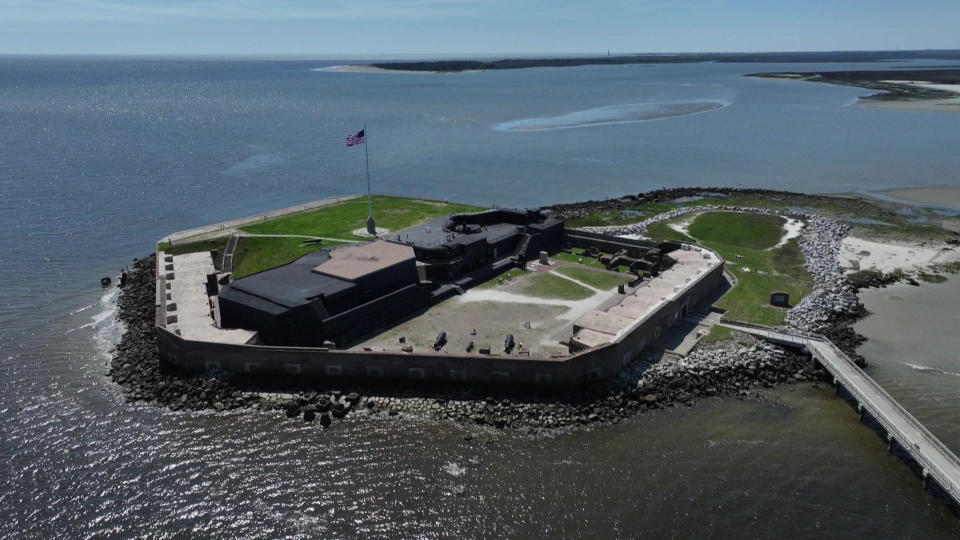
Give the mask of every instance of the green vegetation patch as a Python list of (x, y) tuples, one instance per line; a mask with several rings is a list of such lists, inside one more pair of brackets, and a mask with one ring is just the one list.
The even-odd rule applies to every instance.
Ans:
[(718, 325), (714, 325), (711, 329), (709, 333), (701, 338), (701, 341), (707, 343), (722, 341), (730, 339), (734, 336), (735, 331), (730, 328)]
[(647, 236), (657, 242), (661, 242), (673, 240), (695, 243), (697, 240), (669, 226), (671, 223), (675, 223), (689, 218), (689, 216), (682, 216), (672, 220), (651, 224), (647, 229)]
[[(353, 230), (365, 228), (368, 215), (368, 203), (364, 196), (306, 212), (284, 216), (240, 228), (245, 231), (258, 234), (296, 234), (347, 240), (360, 239), (353, 236)], [(396, 197), (378, 197), (373, 200), (373, 211), (377, 226), (394, 231), (407, 228), (432, 218), (454, 213), (483, 211), (485, 209), (479, 207)]]
[(569, 228), (600, 226), (626, 225), (636, 223), (676, 208), (677, 204), (669, 203), (649, 203), (632, 205), (622, 211), (614, 212), (600, 212), (581, 217), (571, 219), (566, 221), (565, 225)]
[(960, 261), (953, 261), (955, 262), (939, 263), (933, 264), (930, 268), (937, 272), (954, 273), (960, 273)]
[(805, 260), (795, 237), (783, 246), (775, 250), (759, 250), (719, 244), (705, 243), (720, 254), (727, 262), (728, 269), (738, 279), (738, 285), (717, 302), (717, 306), (727, 310), (725, 317), (729, 319), (771, 325), (782, 325), (787, 309), (769, 305), (770, 293), (776, 291), (783, 291), (789, 293), (791, 305), (796, 305), (801, 299), (812, 291), (813, 284), (812, 279), (805, 269)]
[(613, 274), (594, 270), (586, 267), (570, 266), (559, 266), (555, 271), (598, 289), (605, 290), (613, 289), (619, 285), (628, 283), (631, 279), (631, 276)]
[(595, 293), (589, 289), (564, 278), (556, 276), (546, 272), (537, 272), (529, 275), (522, 283), (518, 284), (520, 288), (511, 288), (511, 292), (541, 298), (569, 300), (581, 300), (591, 296)]
[(593, 291), (569, 280), (546, 272), (531, 272), (515, 269), (504, 273), (473, 288), (482, 290), (491, 289), (522, 295), (540, 298), (568, 300), (579, 300), (587, 298), (593, 295)]
[(321, 245), (305, 243), (302, 238), (264, 237), (244, 237), (239, 239), (237, 249), (234, 255), (233, 272), (233, 278), (237, 279), (290, 263), (302, 256), (313, 251), (342, 244), (337, 242), (325, 241)]
[(755, 249), (764, 249), (773, 247), (779, 242), (783, 234), (783, 226), (786, 221), (783, 217), (774, 215), (747, 213), (723, 212), (712, 212), (699, 215), (690, 226), (689, 231), (690, 235), (702, 242), (714, 242), (726, 245)]
[(162, 251), (169, 255), (180, 255), (188, 253), (208, 252), (216, 250), (213, 260), (214, 265), (217, 270), (222, 269), (222, 264), (223, 252), (226, 247), (228, 236), (221, 236), (213, 238), (187, 243), (172, 245), (167, 242), (161, 242), (157, 244), (157, 250)]
[(918, 273), (918, 278), (923, 281), (929, 283), (933, 283), (937, 284), (946, 282), (947, 278), (940, 274), (938, 274), (923, 272)]
[[(575, 247), (571, 253), (560, 252), (550, 255), (550, 258), (561, 261), (574, 263), (589, 267), (600, 269), (607, 269), (598, 259), (585, 254), (584, 250)], [(612, 270), (623, 273), (629, 272), (629, 265), (620, 265)]]
[(187, 243), (172, 245), (167, 242), (161, 242), (157, 244), (157, 249), (164, 252), (169, 255), (179, 255), (187, 253), (192, 253), (208, 251), (215, 249), (223, 250), (226, 246), (228, 239), (228, 235), (214, 238)]
[(786, 291), (793, 306), (812, 290), (812, 280), (805, 268), (805, 261), (796, 238), (776, 249), (766, 249), (778, 244), (783, 234), (784, 219), (778, 216), (727, 212), (709, 212), (696, 217), (689, 227), (691, 237), (670, 228), (669, 223), (689, 218), (684, 216), (648, 227), (648, 235), (656, 241), (677, 240), (695, 242), (714, 250), (726, 260), (728, 270), (738, 279), (738, 285), (724, 296), (716, 305), (727, 310), (726, 318), (761, 324), (778, 325), (783, 323), (787, 309), (769, 305), (770, 292)]
[(495, 289), (499, 287), (508, 285), (512, 283), (516, 280), (521, 279), (525, 276), (530, 274), (530, 272), (518, 269), (512, 269), (501, 274), (477, 286), (473, 287), (473, 289)]

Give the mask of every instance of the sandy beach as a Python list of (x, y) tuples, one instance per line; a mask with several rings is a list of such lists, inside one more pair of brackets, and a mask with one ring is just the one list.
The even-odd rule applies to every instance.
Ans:
[(932, 264), (953, 262), (960, 261), (960, 252), (952, 246), (935, 244), (880, 242), (849, 236), (842, 241), (840, 257), (840, 264), (848, 273), (858, 270), (874, 269), (886, 273), (899, 269), (908, 270), (918, 270), (927, 268)]

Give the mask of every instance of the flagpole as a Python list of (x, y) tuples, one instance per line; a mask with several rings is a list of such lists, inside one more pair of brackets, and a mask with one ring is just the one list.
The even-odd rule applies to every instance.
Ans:
[(376, 231), (375, 222), (372, 215), (372, 199), (370, 177), (369, 167), (368, 140), (368, 136), (366, 132), (366, 123), (363, 127), (366, 170), (368, 193), (368, 209), (367, 232), (373, 235), (376, 235)]

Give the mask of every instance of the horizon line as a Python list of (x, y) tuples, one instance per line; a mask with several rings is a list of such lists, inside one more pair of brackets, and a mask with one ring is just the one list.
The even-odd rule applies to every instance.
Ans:
[(361, 53), (277, 53), (209, 52), (145, 53), (141, 52), (127, 53), (85, 53), (51, 52), (38, 53), (22, 52), (0, 52), (0, 57), (152, 57), (178, 58), (203, 57), (230, 57), (328, 59), (358, 59), (400, 57), (456, 58), (465, 57), (548, 57), (565, 56), (604, 57), (608, 54), (612, 57), (637, 56), (676, 56), (705, 55), (778, 54), (831, 53), (930, 52), (960, 52), (960, 48), (882, 48), (878, 49), (822, 49), (788, 50), (686, 51), (652, 52), (615, 52), (606, 50), (581, 52), (572, 51), (562, 52), (470, 52), (448, 53), (377, 53), (373, 52)]

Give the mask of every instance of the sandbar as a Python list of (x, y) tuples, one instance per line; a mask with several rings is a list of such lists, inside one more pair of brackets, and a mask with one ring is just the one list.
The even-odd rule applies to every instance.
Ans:
[(960, 210), (960, 187), (923, 187), (921, 188), (912, 188), (888, 190), (881, 192), (883, 195), (906, 201), (934, 206)]
[(635, 103), (614, 105), (572, 112), (556, 116), (524, 119), (497, 124), (494, 129), (501, 131), (514, 131), (518, 132), (543, 131), (651, 121), (691, 115), (714, 111), (726, 107), (729, 103), (718, 101), (678, 101), (670, 102)]

